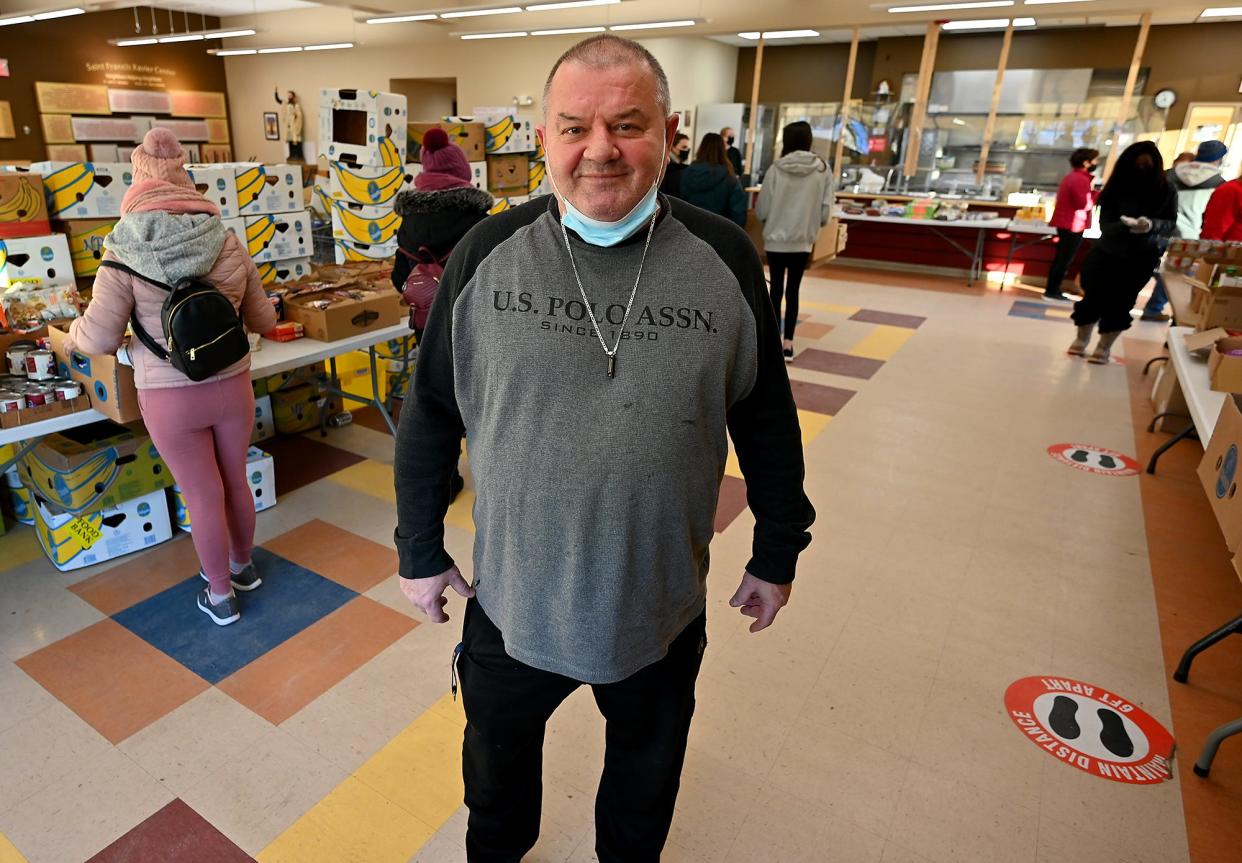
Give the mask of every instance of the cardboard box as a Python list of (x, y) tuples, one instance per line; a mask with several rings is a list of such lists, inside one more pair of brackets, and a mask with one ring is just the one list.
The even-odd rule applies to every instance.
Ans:
[(109, 163), (44, 161), (32, 164), (30, 171), (42, 175), (49, 217), (62, 220), (119, 218), (121, 201), (133, 182), (132, 167), (127, 162)]
[[(371, 374), (370, 356), (368, 351), (352, 351), (335, 357), (335, 366), (341, 390), (364, 399), (376, 399), (382, 402), (388, 397), (388, 361), (382, 358), (377, 358), (376, 366), (377, 372), (376, 381), (377, 387), (372, 385)], [(350, 407), (360, 407), (359, 403), (347, 400), (346, 405)]]
[(1211, 288), (1196, 280), (1187, 280), (1191, 290), (1189, 309), (1179, 317), (1179, 322), (1203, 331), (1219, 327), (1234, 329), (1242, 329), (1242, 287)]
[[(1242, 393), (1242, 355), (1232, 356), (1228, 352), (1234, 350), (1242, 351), (1242, 337), (1227, 337), (1216, 339), (1208, 359), (1208, 366), (1212, 390), (1230, 393)], [(1188, 338), (1186, 346), (1190, 347), (1191, 342)]]
[(528, 155), (509, 154), (507, 155), (489, 155), (487, 160), (488, 182), (488, 190), (495, 195), (503, 196), (527, 194), (530, 172), (530, 161)]
[(468, 161), (483, 161), (487, 153), (486, 146), (486, 129), (482, 122), (453, 122), (443, 121), (408, 123), (408, 139), (409, 161), (421, 162), (421, 148), (423, 137), (426, 131), (432, 128), (440, 128), (445, 131), (451, 143), (456, 144), (465, 152)]
[[(403, 319), (402, 297), (389, 287), (388, 291), (381, 288), (363, 290), (360, 299), (340, 299), (333, 296), (336, 290), (331, 288), (288, 296), (285, 302), (285, 318), (304, 324), (308, 337), (323, 341), (333, 341), (394, 325)], [(311, 304), (326, 300), (333, 304), (323, 309), (314, 308)], [(362, 288), (361, 284), (353, 286), (343, 286), (347, 289), (358, 290)]]
[(242, 241), (244, 246), (246, 243), (246, 219), (239, 217), (221, 219), (222, 223), (227, 230), (233, 233)]
[(313, 383), (317, 388), (321, 381), (326, 380), (326, 365), (323, 361), (269, 376), (261, 382), (266, 394), (273, 395), (278, 391), (306, 383)]
[(494, 215), (514, 208), (529, 201), (531, 196), (525, 195), (501, 197), (495, 198), (493, 206), (489, 211), (489, 215)]
[(241, 163), (235, 165), (235, 179), (239, 216), (291, 213), (304, 210), (300, 166), (287, 164), (263, 165)]
[(85, 393), (75, 399), (63, 401), (55, 401), (42, 406), (0, 413), (0, 428), (7, 429), (55, 418), (90, 409), (91, 405), (89, 397)]
[(551, 180), (548, 176), (546, 162), (533, 160), (529, 160), (527, 194), (531, 196), (549, 195), (553, 193)]
[(19, 475), (23, 484), (47, 501), (52, 510), (80, 514), (91, 512), (171, 486), (174, 479), (148, 436), (107, 422), (99, 422), (47, 436), (18, 462)]
[(1176, 432), (1185, 427), (1190, 418), (1190, 413), (1178, 378), (1170, 364), (1166, 362), (1160, 364), (1156, 373), (1151, 395), (1151, 402), (1154, 414), (1169, 414), (1156, 422), (1156, 428), (1163, 432)]
[[(331, 164), (326, 182), (327, 197), (331, 200), (374, 206), (386, 206), (391, 212), (391, 203), (399, 192), (412, 180), (413, 174), (408, 171), (406, 165), (386, 167), (367, 166), (353, 168), (338, 161)], [(330, 213), (330, 209), (325, 209), (325, 215)], [(317, 177), (316, 188), (320, 184)]]
[(33, 499), (33, 493), (20, 485), (16, 488), (9, 487), (7, 491), (9, 503), (14, 520), (21, 524), (31, 526), (35, 524), (35, 513)]
[(311, 258), (306, 257), (265, 262), (257, 264), (261, 280), (264, 285), (280, 284), (306, 278), (312, 275), (313, 268)]
[(271, 394), (275, 427), (277, 432), (283, 434), (296, 434), (319, 427), (320, 414), (323, 398), (317, 385), (307, 383), (279, 389)]
[[(480, 161), (468, 163), (472, 174), (471, 182), (477, 189), (487, 191), (487, 163), (485, 159)], [(406, 168), (409, 181), (406, 185), (407, 188), (422, 171), (422, 165), (417, 163), (408, 163)]]
[(292, 214), (278, 214), (246, 217), (245, 222), (245, 235), (247, 250), (255, 262), (279, 261), (310, 257), (313, 250), (311, 230), (312, 216), (307, 210)]
[(51, 562), (59, 571), (72, 571), (153, 546), (172, 538), (172, 530), (165, 493), (162, 489), (89, 514), (54, 514), (37, 494), (34, 499), (36, 532), (42, 547)]
[(0, 239), (46, 235), (51, 232), (42, 178), (35, 174), (11, 172), (0, 172)]
[(188, 164), (186, 169), (199, 192), (219, 207), (222, 219), (232, 219), (241, 216), (238, 195), (236, 166), (229, 164)]
[(255, 443), (269, 439), (275, 435), (274, 416), (272, 399), (270, 395), (265, 394), (255, 399), (255, 419), (250, 442)]
[(1239, 448), (1242, 444), (1242, 408), (1236, 395), (1225, 399), (1216, 425), (1198, 469), (1199, 478), (1230, 550), (1235, 552), (1242, 543), (1242, 496), (1239, 492)]
[(34, 237), (17, 237), (0, 240), (0, 275), (0, 288), (6, 287), (20, 280), (44, 286), (72, 285), (76, 283), (67, 238), (60, 233)]
[(320, 94), (319, 143), (321, 152), (333, 161), (342, 161), (355, 166), (369, 165), (391, 167), (404, 164), (407, 150), (408, 132), (407, 97), (398, 94), (350, 89), (323, 89)]
[(535, 128), (538, 118), (534, 114), (485, 111), (477, 111), (473, 118), (453, 118), (462, 121), (469, 119), (482, 122), (485, 128), (485, 150), (488, 155), (516, 153), (535, 153), (537, 149)]
[(390, 206), (370, 206), (338, 200), (333, 202), (332, 216), (333, 238), (370, 245), (385, 244), (395, 241), (402, 219)]
[(832, 217), (827, 224), (822, 227), (813, 248), (811, 257), (812, 261), (819, 261), (835, 257), (844, 249), (847, 235), (847, 224)]
[(68, 351), (66, 329), (52, 324), (48, 329), (48, 337), (61, 369), (72, 379), (82, 384), (91, 401), (92, 407), (115, 422), (123, 424), (140, 420), (141, 416), (137, 400), (133, 368), (120, 363), (115, 356), (89, 356), (76, 351)]
[[(328, 176), (317, 176), (311, 191), (309, 209), (313, 210), (316, 214), (326, 219), (330, 217), (332, 197), (332, 179)], [(404, 185), (404, 178), (409, 175), (402, 173), (403, 181), (397, 191)], [(376, 169), (380, 170), (401, 170), (399, 169)], [(397, 192), (393, 192), (394, 197)]]
[[(274, 469), (274, 461), (271, 455), (252, 445), (247, 452), (247, 481), (252, 493), (256, 513), (270, 508), (276, 504)], [(183, 531), (192, 532), (192, 524), (191, 515), (179, 486), (173, 485), (168, 491), (173, 523)]]
[(76, 278), (92, 278), (96, 273), (104, 252), (104, 241), (118, 221), (114, 219), (106, 220), (85, 220), (59, 221), (54, 223), (55, 229), (67, 237), (73, 271)]
[(371, 262), (375, 263), (390, 262), (397, 253), (398, 244), (395, 239), (387, 243), (379, 244), (371, 244), (355, 243), (351, 241), (334, 239), (335, 262), (338, 266), (352, 263)]

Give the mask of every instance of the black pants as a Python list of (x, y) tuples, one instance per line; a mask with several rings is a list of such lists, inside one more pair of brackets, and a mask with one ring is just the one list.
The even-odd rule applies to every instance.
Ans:
[(286, 142), (288, 149), (288, 157), (289, 161), (302, 161), (302, 144), (300, 143)]
[(1062, 293), (1061, 286), (1068, 271), (1081, 244), (1083, 237), (1083, 233), (1077, 233), (1061, 228), (1057, 228), (1057, 245), (1053, 261), (1046, 281), (1045, 294), (1054, 296)]
[(1099, 332), (1104, 333), (1119, 332), (1129, 329), (1132, 324), (1130, 313), (1142, 289), (1152, 276), (1158, 257), (1145, 254), (1124, 258), (1102, 253), (1097, 246), (1088, 255), (1081, 268), (1080, 281), (1085, 296), (1074, 305), (1072, 317), (1075, 324), (1081, 326), (1099, 323)]
[[(465, 614), (463, 645), (458, 667), (467, 722), (462, 760), (469, 820), (466, 842), (468, 863), (517, 863), (536, 843), (540, 828), (542, 793), (542, 753), (546, 723), (557, 708), (582, 683), (528, 666), (507, 655), (501, 633), (475, 600), (469, 600)], [(591, 686), (596, 702), (606, 721), (606, 749), (603, 771), (596, 798), (596, 848), (600, 863), (657, 863), (670, 829), (694, 706), (694, 689), (706, 641), (704, 612), (675, 639), (666, 657), (618, 683)]]
[(781, 313), (781, 302), (783, 292), (785, 296), (786, 309), (784, 321), (784, 339), (793, 340), (798, 317), (799, 291), (801, 281), (809, 260), (810, 252), (766, 252), (770, 273), (770, 286), (772, 302), (779, 320)]

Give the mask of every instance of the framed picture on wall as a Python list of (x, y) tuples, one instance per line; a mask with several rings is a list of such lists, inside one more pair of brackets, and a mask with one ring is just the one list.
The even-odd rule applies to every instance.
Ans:
[(276, 112), (265, 112), (263, 116), (265, 139), (275, 141), (280, 139), (278, 116)]

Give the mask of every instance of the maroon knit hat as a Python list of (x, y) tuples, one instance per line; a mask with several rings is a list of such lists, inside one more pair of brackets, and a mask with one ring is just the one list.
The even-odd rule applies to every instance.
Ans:
[(450, 142), (447, 134), (440, 127), (434, 127), (426, 131), (423, 137), (421, 158), (422, 170), (419, 177), (429, 174), (444, 174), (470, 184), (472, 177), (472, 172), (463, 149)]

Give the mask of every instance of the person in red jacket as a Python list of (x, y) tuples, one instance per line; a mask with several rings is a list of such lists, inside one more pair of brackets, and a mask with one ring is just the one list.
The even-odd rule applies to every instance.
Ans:
[(1060, 288), (1082, 240), (1083, 234), (1092, 224), (1093, 213), (1098, 193), (1092, 188), (1093, 180), (1092, 173), (1098, 163), (1099, 150), (1080, 147), (1070, 155), (1072, 169), (1059, 184), (1054, 212), (1049, 224), (1057, 230), (1058, 239), (1054, 259), (1047, 278), (1044, 297), (1048, 300), (1069, 302), (1071, 298), (1066, 296)]
[(1203, 216), (1201, 239), (1242, 242), (1242, 176), (1218, 187), (1209, 200)]

